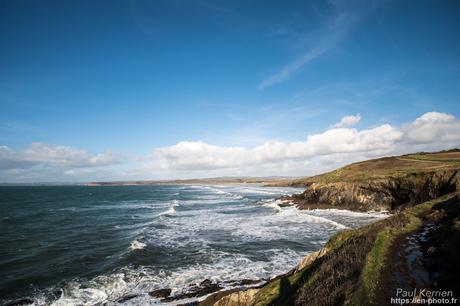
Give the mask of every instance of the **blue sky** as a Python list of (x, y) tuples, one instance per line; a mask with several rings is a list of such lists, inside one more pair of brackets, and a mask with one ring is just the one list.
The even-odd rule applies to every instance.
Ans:
[[(167, 0), (163, 1), (2, 1), (0, 7), (0, 181), (81, 181), (97, 179), (133, 179), (216, 176), (221, 175), (311, 175), (351, 161), (420, 149), (435, 150), (460, 145), (459, 125), (460, 109), (460, 2), (454, 1), (191, 1)], [(387, 125), (399, 133), (384, 148), (361, 143), (363, 132)], [(306, 139), (336, 130), (338, 139), (344, 139), (341, 133), (357, 132), (344, 146), (335, 145), (336, 139), (315, 146)], [(336, 125), (346, 115), (350, 120)], [(428, 125), (416, 130), (425, 120)], [(425, 134), (435, 130), (431, 138)]]

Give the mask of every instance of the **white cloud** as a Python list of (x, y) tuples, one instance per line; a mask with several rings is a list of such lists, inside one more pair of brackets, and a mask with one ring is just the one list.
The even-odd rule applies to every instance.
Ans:
[[(431, 112), (421, 116), (411, 123), (396, 127), (389, 124), (385, 124), (369, 129), (358, 130), (354, 128), (332, 128), (322, 133), (309, 135), (305, 141), (287, 142), (272, 140), (253, 148), (216, 146), (199, 141), (185, 141), (169, 147), (156, 149), (150, 158), (151, 162), (150, 166), (156, 169), (168, 170), (193, 171), (200, 170), (237, 169), (246, 167), (253, 168), (269, 165), (279, 168), (283, 168), (283, 163), (292, 162), (301, 162), (306, 163), (320, 157), (336, 156), (340, 161), (340, 156), (353, 154), (365, 158), (371, 156), (380, 156), (413, 151), (419, 148), (427, 150), (435, 150), (451, 148), (460, 145), (460, 120), (451, 115), (435, 112)], [(357, 123), (361, 117), (357, 115), (342, 118), (340, 126), (345, 126)]]
[(27, 168), (33, 166), (34, 162), (26, 160), (22, 158), (14, 151), (8, 147), (6, 146), (0, 146), (0, 170), (11, 169), (23, 168)]
[(408, 141), (415, 143), (427, 143), (432, 141), (441, 142), (454, 142), (458, 140), (460, 132), (460, 121), (453, 116), (448, 114), (435, 112), (428, 112), (418, 118), (413, 122), (404, 128), (406, 132)]
[(111, 165), (120, 162), (120, 158), (111, 153), (96, 154), (92, 154), (84, 150), (74, 148), (60, 145), (53, 145), (37, 142), (22, 150), (15, 151), (5, 146), (0, 146), (0, 169), (23, 169), (38, 166), (42, 166), (60, 168), (66, 169), (99, 167)]
[(175, 146), (156, 149), (153, 154), (153, 162), (161, 169), (193, 170), (224, 168), (232, 167), (232, 165), (237, 165), (244, 159), (247, 152), (246, 148), (236, 147), (223, 147), (212, 145), (200, 141), (192, 142), (188, 141), (178, 142)]
[(258, 89), (261, 90), (267, 87), (287, 81), (290, 77), (290, 75), (299, 69), (303, 66), (315, 59), (324, 53), (329, 49), (330, 49), (333, 44), (332, 39), (328, 40), (326, 45), (326, 41), (323, 43), (324, 45), (319, 46), (309, 51), (301, 57), (297, 59), (293, 62), (284, 67), (277, 73), (265, 79), (259, 84)]
[(360, 114), (356, 114), (358, 115), (351, 115), (342, 117), (340, 121), (332, 126), (333, 127), (337, 128), (354, 126), (355, 125), (360, 122), (361, 118)]
[(14, 150), (5, 146), (0, 146), (0, 181), (76, 181), (89, 180), (175, 178), (206, 177), (227, 175), (234, 176), (269, 176), (273, 175), (292, 176), (303, 176), (317, 174), (353, 162), (377, 157), (421, 151), (433, 151), (460, 147), (460, 120), (452, 115), (438, 112), (430, 112), (422, 115), (411, 122), (398, 126), (383, 124), (372, 128), (360, 129), (349, 127), (353, 120), (343, 120), (348, 127), (333, 127), (321, 133), (308, 135), (304, 140), (288, 142), (277, 140), (272, 140), (251, 148), (232, 146), (218, 146), (199, 141), (183, 141), (168, 147), (157, 148), (152, 153), (137, 160), (124, 157), (111, 153), (100, 153), (94, 154), (87, 151), (66, 146), (35, 142), (23, 150)]

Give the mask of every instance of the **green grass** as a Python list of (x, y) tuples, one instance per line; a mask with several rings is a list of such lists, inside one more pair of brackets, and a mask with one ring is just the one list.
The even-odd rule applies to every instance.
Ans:
[(361, 274), (360, 285), (358, 289), (354, 295), (350, 304), (353, 305), (368, 305), (372, 303), (375, 297), (375, 294), (380, 285), (380, 273), (386, 264), (390, 248), (395, 238), (400, 235), (406, 233), (416, 230), (421, 225), (421, 221), (417, 218), (412, 217), (407, 225), (401, 229), (396, 229), (388, 227), (379, 232), (374, 243), (373, 247), (367, 256), (365, 265)]
[(359, 286), (351, 300), (350, 305), (369, 305), (374, 303), (377, 290), (379, 288), (381, 281), (381, 273), (387, 262), (392, 244), (396, 238), (402, 235), (416, 231), (421, 227), (422, 223), (421, 216), (429, 212), (434, 205), (449, 199), (453, 195), (447, 195), (432, 201), (429, 201), (406, 210), (404, 214), (407, 218), (407, 222), (402, 228), (386, 227), (378, 233), (372, 249), (367, 256), (365, 265), (359, 281)]
[(272, 281), (261, 289), (256, 295), (252, 306), (278, 305), (286, 305), (292, 303), (295, 297), (295, 293), (300, 286), (315, 280), (315, 275), (313, 270), (308, 266), (299, 271), (296, 272), (289, 275), (282, 276), (277, 279)]

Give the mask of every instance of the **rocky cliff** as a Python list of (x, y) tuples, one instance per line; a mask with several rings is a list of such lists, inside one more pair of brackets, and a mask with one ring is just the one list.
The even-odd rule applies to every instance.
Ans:
[(359, 211), (378, 210), (393, 210), (415, 205), (438, 197), (443, 195), (460, 189), (460, 172), (455, 169), (411, 173), (396, 177), (391, 177), (384, 179), (372, 180), (365, 182), (335, 182), (329, 183), (315, 182), (307, 183), (306, 189), (303, 193), (287, 198), (300, 208), (304, 209), (319, 208), (339, 208)]
[(422, 153), (393, 157), (384, 158), (352, 164), (328, 173), (312, 177), (289, 182), (290, 186), (306, 187), (304, 192), (285, 199), (302, 209), (323, 208), (339, 208), (359, 211), (378, 210), (393, 210), (415, 205), (436, 198), (440, 196), (460, 189), (460, 152), (453, 150), (452, 151), (432, 153)]

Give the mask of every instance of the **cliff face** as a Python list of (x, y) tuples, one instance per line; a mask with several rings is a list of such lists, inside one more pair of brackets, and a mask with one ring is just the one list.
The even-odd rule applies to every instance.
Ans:
[(383, 179), (371, 180), (367, 182), (337, 182), (327, 183), (317, 182), (307, 183), (306, 190), (302, 193), (289, 198), (300, 208), (304, 209), (321, 208), (339, 208), (359, 211), (378, 210), (393, 210), (408, 206), (412, 206), (436, 198), (440, 196), (460, 189), (460, 172), (455, 169), (410, 173), (405, 175), (394, 177), (390, 177)]

